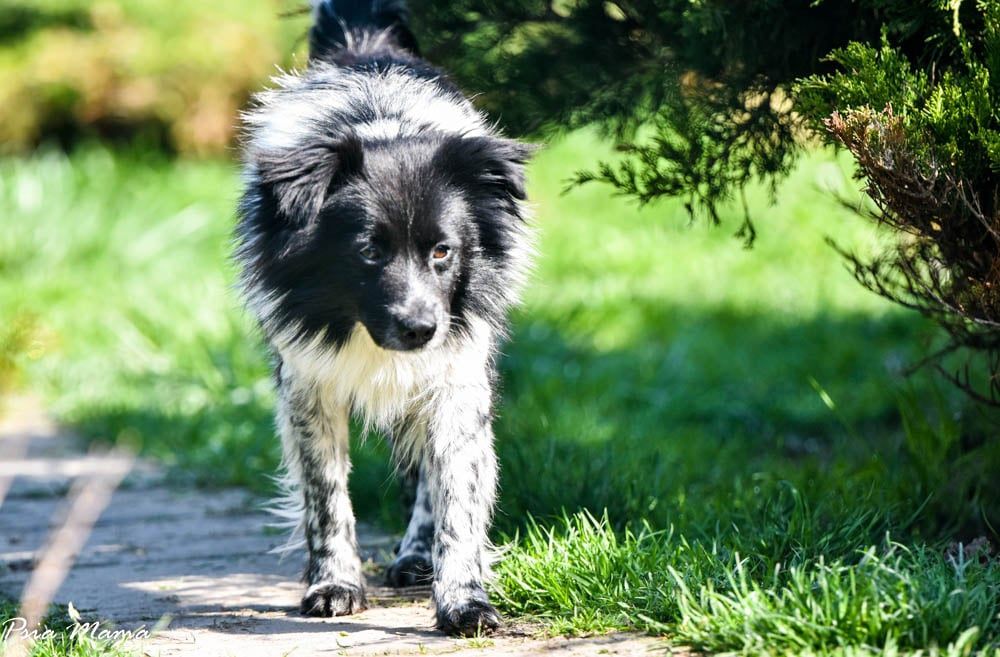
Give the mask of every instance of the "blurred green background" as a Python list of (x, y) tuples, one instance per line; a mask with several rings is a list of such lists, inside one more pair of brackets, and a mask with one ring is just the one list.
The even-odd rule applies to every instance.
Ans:
[(86, 138), (144, 142), (151, 147), (185, 155), (223, 155), (229, 152), (237, 127), (234, 117), (252, 93), (280, 66), (293, 64), (295, 49), (308, 25), (306, 15), (293, 16), (303, 5), (284, 1), (246, 2), (226, 0), (207, 2), (151, 0), (6, 0), (0, 8), (0, 108), (0, 148), (7, 152), (20, 152), (44, 142), (71, 144)]

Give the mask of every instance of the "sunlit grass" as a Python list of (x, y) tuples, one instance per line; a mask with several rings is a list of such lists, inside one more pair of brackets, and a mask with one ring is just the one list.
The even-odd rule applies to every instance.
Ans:
[(555, 530), (530, 524), (517, 549), (501, 563), (497, 594), (511, 612), (547, 620), (554, 631), (575, 633), (598, 632), (627, 627), (664, 634), (676, 643), (704, 651), (762, 655), (836, 654), (851, 648), (872, 654), (939, 649), (945, 654), (966, 654), (977, 645), (997, 645), (1000, 604), (1000, 563), (979, 552), (943, 551), (894, 543), (888, 535), (879, 543), (865, 548), (872, 526), (888, 522), (861, 510), (833, 543), (824, 536), (792, 535), (787, 554), (763, 556), (759, 539), (788, 530), (785, 519), (795, 528), (811, 524), (813, 509), (795, 503), (786, 519), (756, 513), (742, 518), (737, 531), (717, 529), (696, 540), (669, 530), (655, 531), (647, 527), (615, 533), (606, 522), (584, 513), (563, 520)]

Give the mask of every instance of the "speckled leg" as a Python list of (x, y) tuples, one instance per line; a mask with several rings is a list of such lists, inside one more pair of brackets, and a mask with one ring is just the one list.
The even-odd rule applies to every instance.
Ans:
[(490, 423), (491, 393), (485, 376), (482, 385), (468, 386), (448, 396), (430, 425), (424, 464), (434, 517), (435, 535), (433, 550), (434, 580), (433, 589), (437, 627), (450, 634), (467, 635), (492, 632), (500, 625), (500, 617), (487, 598), (484, 583), (490, 572), (490, 555), (488, 536), (496, 490), (497, 466)]
[(400, 543), (396, 559), (387, 572), (387, 580), (390, 585), (396, 587), (403, 587), (432, 583), (433, 573), (431, 552), (434, 536), (434, 517), (432, 512), (431, 499), (425, 476), (418, 469), (414, 500), (407, 530)]
[(337, 616), (355, 613), (366, 608), (364, 585), (355, 532), (355, 520), (348, 492), (348, 478), (350, 470), (348, 412), (346, 408), (328, 408), (323, 404), (316, 387), (303, 382), (285, 379), (281, 381), (278, 422), (282, 437), (285, 466), (290, 477), (298, 483), (304, 509), (303, 526), (309, 553), (308, 565), (304, 577), (308, 586), (301, 603), (301, 613), (318, 616)]

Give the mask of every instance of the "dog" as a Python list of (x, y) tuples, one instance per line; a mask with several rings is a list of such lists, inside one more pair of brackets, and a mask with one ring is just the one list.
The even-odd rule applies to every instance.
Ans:
[(410, 522), (386, 577), (391, 585), (405, 586), (431, 579), (436, 627), (452, 635), (494, 631), (501, 621), (486, 592), (492, 554), (488, 537), (498, 480), (491, 425), (497, 377), (495, 359), (531, 263), (532, 243), (525, 188), (525, 166), (534, 148), (501, 135), (446, 76), (421, 58), (402, 3), (396, 0), (313, 0), (308, 64), (301, 73), (278, 75), (272, 88), (259, 93), (244, 117), (243, 178), (235, 252), (242, 293), (273, 354), (287, 506), (309, 553), (301, 612), (318, 617), (351, 614), (366, 608), (365, 588), (348, 490), (350, 418), (389, 437), (397, 467), (417, 481)]

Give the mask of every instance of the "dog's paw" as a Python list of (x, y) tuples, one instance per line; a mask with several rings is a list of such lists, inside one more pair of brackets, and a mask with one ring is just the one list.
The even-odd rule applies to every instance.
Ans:
[(349, 615), (360, 612), (367, 608), (367, 602), (365, 592), (362, 586), (354, 584), (320, 583), (309, 587), (301, 602), (301, 611), (304, 615), (325, 617)]
[(386, 573), (386, 578), (388, 585), (397, 588), (430, 584), (433, 579), (433, 567), (427, 555), (416, 553), (410, 553), (399, 557), (391, 564)]
[(469, 597), (454, 603), (437, 603), (436, 608), (436, 628), (450, 635), (465, 636), (487, 635), (492, 633), (499, 628), (501, 621), (499, 614), (489, 602), (485, 592), (479, 587)]

